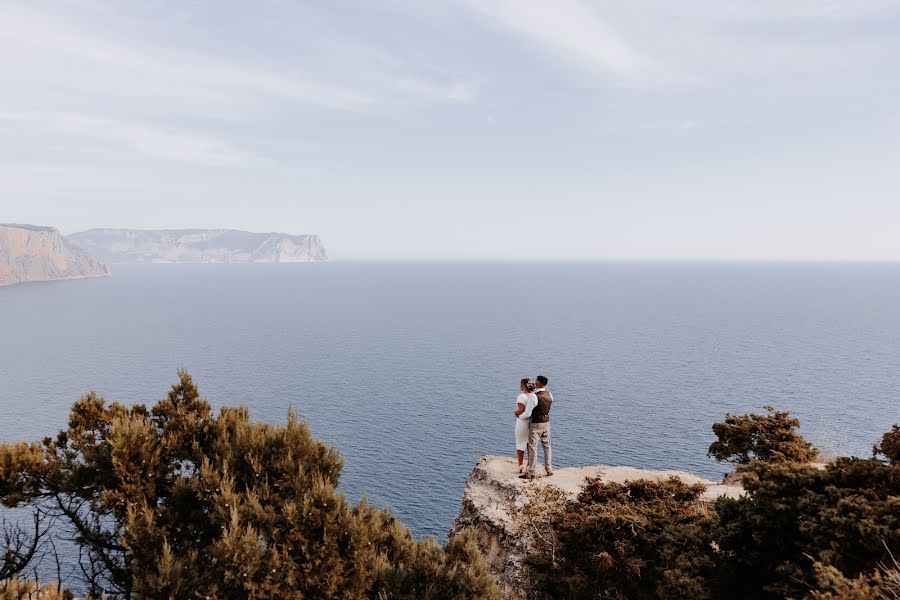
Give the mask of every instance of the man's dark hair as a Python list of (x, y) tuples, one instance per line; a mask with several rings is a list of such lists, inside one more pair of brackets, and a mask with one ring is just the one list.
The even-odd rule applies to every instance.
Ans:
[(546, 386), (548, 383), (548, 379), (546, 376), (542, 375), (537, 375), (536, 380), (540, 385), (542, 387)]

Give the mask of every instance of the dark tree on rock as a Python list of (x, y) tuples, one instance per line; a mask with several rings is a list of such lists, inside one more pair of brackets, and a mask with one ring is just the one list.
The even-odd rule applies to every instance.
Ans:
[(86, 587), (92, 595), (109, 594), (124, 598), (411, 598), (496, 598), (497, 591), (472, 537), (463, 534), (442, 548), (432, 540), (418, 542), (388, 511), (376, 509), (365, 501), (351, 506), (336, 489), (343, 463), (336, 450), (313, 439), (306, 426), (291, 413), (283, 426), (251, 422), (246, 408), (222, 408), (216, 415), (186, 372), (182, 372), (166, 398), (151, 408), (108, 403), (91, 392), (74, 404), (67, 429), (39, 444), (0, 444), (0, 498), (6, 506), (27, 506), (67, 524), (76, 534)]
[(717, 460), (745, 465), (755, 460), (766, 462), (788, 461), (797, 462), (811, 462), (817, 458), (819, 451), (796, 431), (800, 424), (799, 420), (790, 416), (788, 412), (775, 410), (772, 406), (767, 406), (765, 415), (754, 414), (738, 415), (727, 414), (724, 422), (713, 424), (712, 428), (718, 440), (711, 444), (707, 454)]
[(900, 466), (900, 426), (894, 424), (891, 431), (884, 434), (880, 443), (874, 447), (874, 453), (876, 456), (881, 455), (885, 457), (887, 461), (894, 465)]

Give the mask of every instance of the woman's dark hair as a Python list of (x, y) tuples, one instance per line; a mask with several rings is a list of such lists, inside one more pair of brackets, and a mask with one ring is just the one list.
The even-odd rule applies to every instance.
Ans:
[(523, 385), (525, 389), (530, 392), (533, 392), (535, 388), (536, 387), (534, 381), (531, 380), (531, 379), (525, 378), (520, 381), (522, 387)]

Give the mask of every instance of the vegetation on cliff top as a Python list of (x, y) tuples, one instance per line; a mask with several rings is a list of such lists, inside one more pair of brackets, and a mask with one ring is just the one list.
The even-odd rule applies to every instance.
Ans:
[(807, 464), (818, 452), (795, 431), (800, 422), (770, 408), (767, 415), (729, 416), (712, 427), (718, 439), (710, 448), (711, 456), (738, 463), (746, 496), (737, 499), (721, 498), (711, 507), (697, 501), (702, 490), (673, 479), (658, 482), (634, 481), (623, 485), (590, 479), (578, 498), (563, 504), (546, 519), (551, 526), (534, 545), (539, 551), (530, 564), (537, 598), (708, 599), (807, 599), (811, 600), (900, 599), (900, 570), (893, 558), (900, 555), (900, 431), (896, 426), (883, 437), (872, 458), (839, 458), (824, 466)]
[(352, 506), (336, 491), (343, 462), (335, 449), (314, 440), (305, 425), (290, 414), (284, 426), (251, 422), (246, 408), (223, 407), (216, 415), (186, 372), (179, 372), (180, 379), (164, 399), (149, 409), (139, 404), (129, 408), (88, 394), (74, 404), (67, 429), (41, 443), (0, 444), (0, 499), (6, 506), (31, 508), (37, 525), (31, 535), (11, 529), (0, 570), (7, 596), (25, 587), (15, 579), (30, 566), (51, 522), (72, 532), (78, 547), (86, 592), (122, 598), (294, 598), (461, 599), (497, 597), (495, 586), (474, 540), (465, 533), (441, 547), (433, 539), (418, 541), (389, 513), (363, 501)]

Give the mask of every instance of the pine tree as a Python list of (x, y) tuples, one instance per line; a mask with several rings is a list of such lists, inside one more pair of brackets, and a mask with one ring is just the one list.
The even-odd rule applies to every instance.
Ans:
[(351, 506), (337, 488), (343, 463), (336, 449), (317, 441), (292, 412), (282, 426), (251, 422), (247, 408), (223, 408), (215, 415), (187, 372), (179, 371), (179, 381), (153, 409), (106, 402), (91, 392), (74, 404), (67, 429), (39, 444), (8, 444), (0, 446), (0, 499), (8, 506), (28, 506), (66, 522), (77, 534), (87, 590), (96, 597), (103, 593), (122, 598), (319, 598), (452, 598), (457, 599), (496, 598), (497, 591), (473, 539), (463, 535), (442, 548), (432, 540), (418, 542), (390, 513), (363, 502)]
[(811, 462), (818, 457), (819, 451), (796, 431), (800, 424), (799, 420), (793, 417), (786, 411), (777, 411), (771, 406), (765, 406), (767, 414), (763, 415), (752, 413), (744, 415), (727, 414), (724, 422), (713, 424), (712, 429), (718, 439), (709, 446), (708, 455), (718, 460), (744, 465), (756, 460), (767, 462), (789, 461), (796, 462)]

